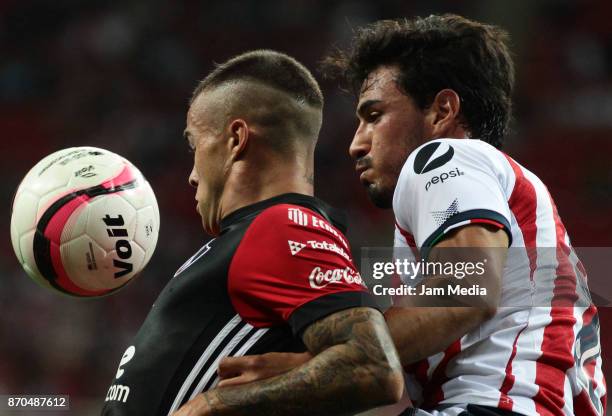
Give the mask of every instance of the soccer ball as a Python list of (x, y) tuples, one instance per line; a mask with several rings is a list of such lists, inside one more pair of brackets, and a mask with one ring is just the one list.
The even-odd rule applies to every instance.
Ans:
[(142, 271), (151, 258), (157, 243), (160, 222), (158, 206), (153, 191), (138, 169), (123, 157), (106, 150), (93, 147), (76, 147), (58, 151), (44, 158), (31, 169), (20, 184), (13, 202), (11, 222), (11, 239), (17, 258), (29, 276), (41, 285), (67, 295), (82, 297), (95, 297), (109, 294), (121, 288)]

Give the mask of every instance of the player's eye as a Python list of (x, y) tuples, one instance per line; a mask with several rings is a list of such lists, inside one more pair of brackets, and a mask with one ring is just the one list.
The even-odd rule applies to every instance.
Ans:
[(368, 113), (366, 118), (368, 122), (373, 122), (377, 121), (380, 117), (381, 116), (381, 112), (377, 111), (372, 111)]

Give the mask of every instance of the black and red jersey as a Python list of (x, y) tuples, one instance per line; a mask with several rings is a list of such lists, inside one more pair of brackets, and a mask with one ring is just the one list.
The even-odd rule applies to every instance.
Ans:
[(240, 209), (226, 216), (221, 223), (221, 234), (206, 244), (179, 269), (161, 293), (134, 339), (121, 358), (114, 380), (106, 395), (102, 415), (168, 415), (199, 393), (215, 387), (219, 380), (216, 371), (222, 357), (278, 351), (304, 351), (300, 333), (313, 322), (327, 315), (346, 308), (375, 305), (354, 265), (342, 222), (332, 208), (316, 198), (298, 194), (284, 194)]

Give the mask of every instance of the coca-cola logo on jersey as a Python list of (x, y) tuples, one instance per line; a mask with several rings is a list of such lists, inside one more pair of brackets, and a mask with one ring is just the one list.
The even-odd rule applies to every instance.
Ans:
[(330, 284), (340, 283), (344, 282), (350, 284), (355, 284), (364, 285), (363, 281), (359, 273), (350, 267), (324, 270), (320, 267), (316, 266), (311, 272), (309, 278), (310, 286), (315, 289), (320, 289)]

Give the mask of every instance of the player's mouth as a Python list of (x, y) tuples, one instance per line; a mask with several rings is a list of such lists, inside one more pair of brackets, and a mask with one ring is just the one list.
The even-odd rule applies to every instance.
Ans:
[(367, 170), (362, 171), (359, 177), (359, 179), (362, 185), (366, 187), (368, 187), (372, 182), (368, 178), (369, 169), (365, 169)]
[(355, 169), (357, 173), (360, 177), (361, 178), (369, 168), (369, 166), (365, 164), (357, 164), (355, 167)]
[(365, 182), (367, 181), (366, 176), (366, 172), (368, 171), (365, 171), (361, 172), (359, 176), (360, 182), (364, 183)]
[(368, 187), (372, 182), (372, 162), (371, 157), (367, 156), (359, 158), (355, 161), (355, 169), (359, 177), (360, 182), (363, 186)]
[(358, 164), (354, 167), (356, 171), (359, 176), (359, 179), (363, 184), (365, 180), (366, 182), (366, 177), (370, 168), (371, 167), (366, 164)]

